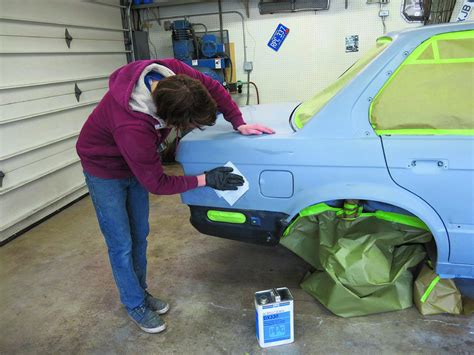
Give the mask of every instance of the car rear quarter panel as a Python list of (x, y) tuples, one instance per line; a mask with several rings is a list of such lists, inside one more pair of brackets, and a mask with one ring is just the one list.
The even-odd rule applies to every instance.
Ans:
[[(305, 207), (317, 203), (337, 199), (366, 199), (388, 203), (405, 209), (416, 215), (428, 225), (435, 237), (438, 248), (438, 261), (447, 261), (449, 254), (449, 244), (444, 226), (440, 218), (430, 206), (416, 196), (395, 184), (388, 174), (378, 138), (357, 140), (335, 139), (326, 139), (310, 140), (275, 136), (265, 140), (258, 140), (246, 137), (232, 145), (211, 141), (206, 143), (189, 145), (183, 144), (180, 154), (206, 157), (203, 162), (195, 158), (190, 160), (194, 162), (184, 164), (185, 174), (197, 174), (217, 166), (225, 164), (228, 160), (232, 161), (249, 181), (249, 189), (232, 207), (223, 199), (219, 198), (212, 188), (201, 188), (181, 194), (184, 204), (219, 208), (228, 208), (282, 212), (292, 217)], [(265, 170), (288, 171), (294, 176), (294, 190), (292, 196), (287, 198), (274, 198), (263, 196), (259, 182), (260, 173)]]

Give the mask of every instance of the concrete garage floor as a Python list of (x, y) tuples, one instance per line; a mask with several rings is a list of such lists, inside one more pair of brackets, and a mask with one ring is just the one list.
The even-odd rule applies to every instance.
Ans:
[[(151, 292), (171, 302), (171, 310), (165, 317), (168, 327), (165, 333), (154, 335), (145, 334), (129, 320), (119, 301), (108, 262), (105, 245), (97, 224), (90, 198), (85, 198), (0, 249), (0, 279), (1, 291), (0, 314), (0, 353), (114, 353), (237, 354), (272, 353), (279, 354), (390, 353), (474, 353), (474, 316), (421, 316), (415, 308), (402, 311), (348, 319), (336, 317), (297, 287), (309, 266), (283, 247), (262, 247), (201, 235), (188, 223), (189, 209), (180, 203), (179, 196), (152, 196), (151, 201), (151, 234), (149, 238), (149, 287)], [(260, 349), (255, 338), (253, 292), (275, 286), (289, 286), (295, 298), (295, 344), (264, 350)], [(179, 173), (178, 167), (171, 167), (172, 172)]]

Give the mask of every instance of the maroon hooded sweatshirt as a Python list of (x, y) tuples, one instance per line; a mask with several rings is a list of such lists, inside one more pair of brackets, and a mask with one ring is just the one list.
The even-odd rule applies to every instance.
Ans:
[(132, 110), (129, 105), (130, 97), (136, 83), (144, 69), (151, 64), (158, 63), (168, 68), (176, 74), (185, 74), (202, 82), (216, 102), (219, 110), (235, 129), (245, 123), (238, 107), (224, 88), (216, 81), (193, 69), (189, 66), (175, 59), (135, 61), (116, 70), (109, 79), (109, 90), (88, 118), (80, 133), (76, 147), (79, 156), (84, 170), (91, 175), (101, 178), (110, 179), (119, 179), (135, 176), (148, 191), (155, 194), (172, 194), (181, 193), (198, 186), (197, 176), (171, 176), (164, 174), (158, 148), (170, 132), (169, 128), (157, 128), (157, 120), (151, 116), (144, 113)]

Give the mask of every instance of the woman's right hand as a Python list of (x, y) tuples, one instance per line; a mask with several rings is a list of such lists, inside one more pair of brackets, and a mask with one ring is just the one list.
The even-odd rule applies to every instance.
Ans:
[[(232, 173), (233, 168), (229, 167), (218, 167), (208, 171), (203, 175), (198, 176), (198, 186), (208, 186), (214, 189), (219, 190), (237, 190), (240, 185), (241, 187), (244, 183), (244, 180), (242, 176)], [(202, 181), (202, 176), (204, 176), (204, 185), (201, 185)]]

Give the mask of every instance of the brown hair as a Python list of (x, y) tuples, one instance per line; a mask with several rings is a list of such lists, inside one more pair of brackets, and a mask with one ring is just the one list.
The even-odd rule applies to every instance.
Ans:
[(211, 96), (206, 88), (200, 81), (183, 74), (180, 74), (161, 79), (152, 94), (153, 100), (157, 108), (157, 115), (165, 121), (169, 125), (184, 130), (191, 128), (206, 126), (211, 126), (216, 122), (217, 104)]

